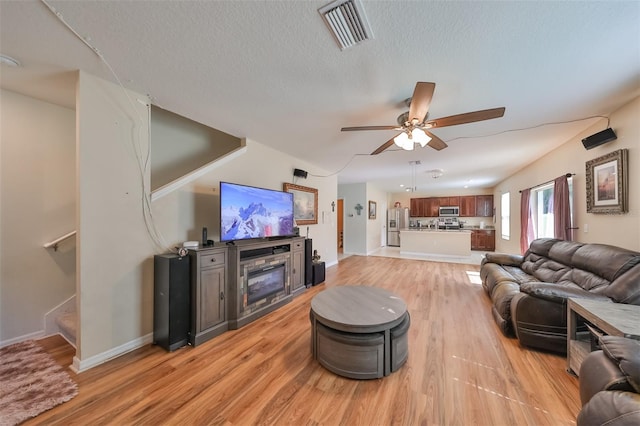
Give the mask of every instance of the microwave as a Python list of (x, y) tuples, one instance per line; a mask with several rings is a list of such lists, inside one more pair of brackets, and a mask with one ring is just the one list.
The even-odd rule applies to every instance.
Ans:
[(447, 206), (443, 207), (439, 207), (439, 216), (442, 217), (458, 217), (459, 215), (459, 207), (457, 206)]

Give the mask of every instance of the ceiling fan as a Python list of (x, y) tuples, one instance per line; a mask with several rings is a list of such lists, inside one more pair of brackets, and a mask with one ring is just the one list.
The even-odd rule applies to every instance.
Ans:
[(413, 150), (416, 142), (423, 146), (428, 145), (437, 150), (442, 150), (448, 146), (445, 142), (429, 131), (429, 129), (476, 122), (502, 117), (505, 111), (504, 107), (482, 110), (449, 116), (431, 120), (427, 120), (427, 115), (435, 88), (435, 83), (427, 82), (418, 82), (410, 99), (409, 112), (398, 117), (398, 125), (382, 126), (369, 126), (343, 127), (340, 131), (385, 130), (396, 130), (402, 132), (382, 145), (370, 154), (375, 156), (395, 144), (406, 150)]

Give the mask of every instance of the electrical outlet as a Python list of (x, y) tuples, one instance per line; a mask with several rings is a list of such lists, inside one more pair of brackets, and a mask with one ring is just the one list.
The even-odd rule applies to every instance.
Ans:
[(584, 229), (584, 233), (588, 233), (589, 231), (589, 225), (585, 223), (583, 229)]

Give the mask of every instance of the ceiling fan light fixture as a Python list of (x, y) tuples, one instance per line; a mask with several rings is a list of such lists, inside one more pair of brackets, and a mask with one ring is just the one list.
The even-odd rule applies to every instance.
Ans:
[(405, 150), (409, 151), (414, 149), (414, 141), (412, 140), (407, 132), (403, 132), (394, 138), (394, 143), (399, 147)]
[(414, 128), (411, 133), (412, 133), (412, 138), (414, 142), (418, 143), (422, 146), (420, 147), (425, 147), (427, 144), (431, 139), (422, 129), (418, 128)]
[(424, 131), (418, 128), (415, 128), (410, 131), (404, 131), (394, 138), (394, 143), (399, 147), (405, 150), (410, 151), (414, 149), (416, 143), (420, 144), (421, 147), (425, 147), (431, 139)]

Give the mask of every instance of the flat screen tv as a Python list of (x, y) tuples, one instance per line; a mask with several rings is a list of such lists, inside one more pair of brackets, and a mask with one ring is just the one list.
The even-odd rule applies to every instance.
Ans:
[(220, 182), (220, 241), (228, 241), (261, 238), (294, 236), (294, 216), (293, 197), (292, 193), (231, 183), (225, 182)]

